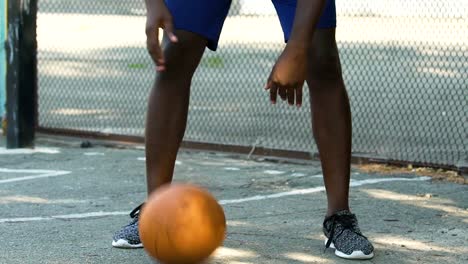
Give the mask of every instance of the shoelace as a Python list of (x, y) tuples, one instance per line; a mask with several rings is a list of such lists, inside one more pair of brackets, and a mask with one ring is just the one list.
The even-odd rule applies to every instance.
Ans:
[[(332, 215), (331, 217), (326, 220), (327, 221), (332, 221), (330, 235), (326, 244), (326, 248), (329, 248), (332, 242), (335, 237), (339, 237), (344, 231), (348, 229), (355, 233), (356, 234), (367, 239), (366, 237), (359, 232), (355, 230), (355, 220), (353, 215)], [(339, 223), (342, 227), (341, 231), (337, 234), (335, 234), (335, 228), (337, 223)]]
[(130, 217), (133, 218), (138, 218), (140, 212), (142, 207), (143, 207), (144, 203), (141, 204), (135, 208), (130, 212)]

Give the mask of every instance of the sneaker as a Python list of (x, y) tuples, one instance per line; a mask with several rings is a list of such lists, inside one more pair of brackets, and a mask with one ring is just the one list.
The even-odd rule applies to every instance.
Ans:
[(139, 237), (138, 224), (140, 210), (144, 204), (142, 204), (137, 207), (130, 212), (130, 217), (132, 218), (131, 222), (125, 226), (119, 231), (114, 234), (112, 244), (113, 247), (122, 248), (142, 248), (143, 246)]
[(325, 242), (326, 248), (331, 248), (335, 249), (335, 255), (347, 259), (371, 259), (374, 255), (374, 247), (370, 242), (361, 232), (359, 228), (356, 216), (347, 210), (342, 210), (335, 213), (331, 216), (325, 218), (323, 225), (323, 232), (327, 238)]

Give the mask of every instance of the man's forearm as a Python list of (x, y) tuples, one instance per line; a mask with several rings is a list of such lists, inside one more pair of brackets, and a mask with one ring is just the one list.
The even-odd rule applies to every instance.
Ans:
[(319, 19), (326, 0), (297, 0), (297, 4), (294, 22), (293, 27), (288, 43), (299, 46), (303, 46), (305, 48), (311, 39)]

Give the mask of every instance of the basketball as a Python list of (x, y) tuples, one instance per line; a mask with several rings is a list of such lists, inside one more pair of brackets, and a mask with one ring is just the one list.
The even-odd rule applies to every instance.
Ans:
[(199, 263), (207, 258), (222, 244), (225, 237), (226, 227), (226, 222), (223, 209), (209, 192), (199, 187), (188, 184), (172, 184), (161, 187), (150, 195), (140, 214), (139, 225), (140, 238), (147, 253), (154, 258), (165, 264), (188, 264)]

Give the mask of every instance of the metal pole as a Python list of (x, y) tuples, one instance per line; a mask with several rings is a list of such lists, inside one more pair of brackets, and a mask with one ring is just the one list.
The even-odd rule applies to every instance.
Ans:
[[(6, 121), (6, 114), (5, 110), (6, 110), (5, 106), (6, 100), (6, 57), (5, 46), (6, 42), (7, 14), (7, 0), (0, 0), (0, 120), (1, 124), (3, 130), (4, 121)], [(7, 131), (2, 131), (5, 132)]]
[(37, 121), (37, 49), (36, 30), (37, 0), (8, 0), (7, 37), (7, 43), (6, 47), (7, 55), (7, 148), (21, 148), (34, 146), (34, 138)]

